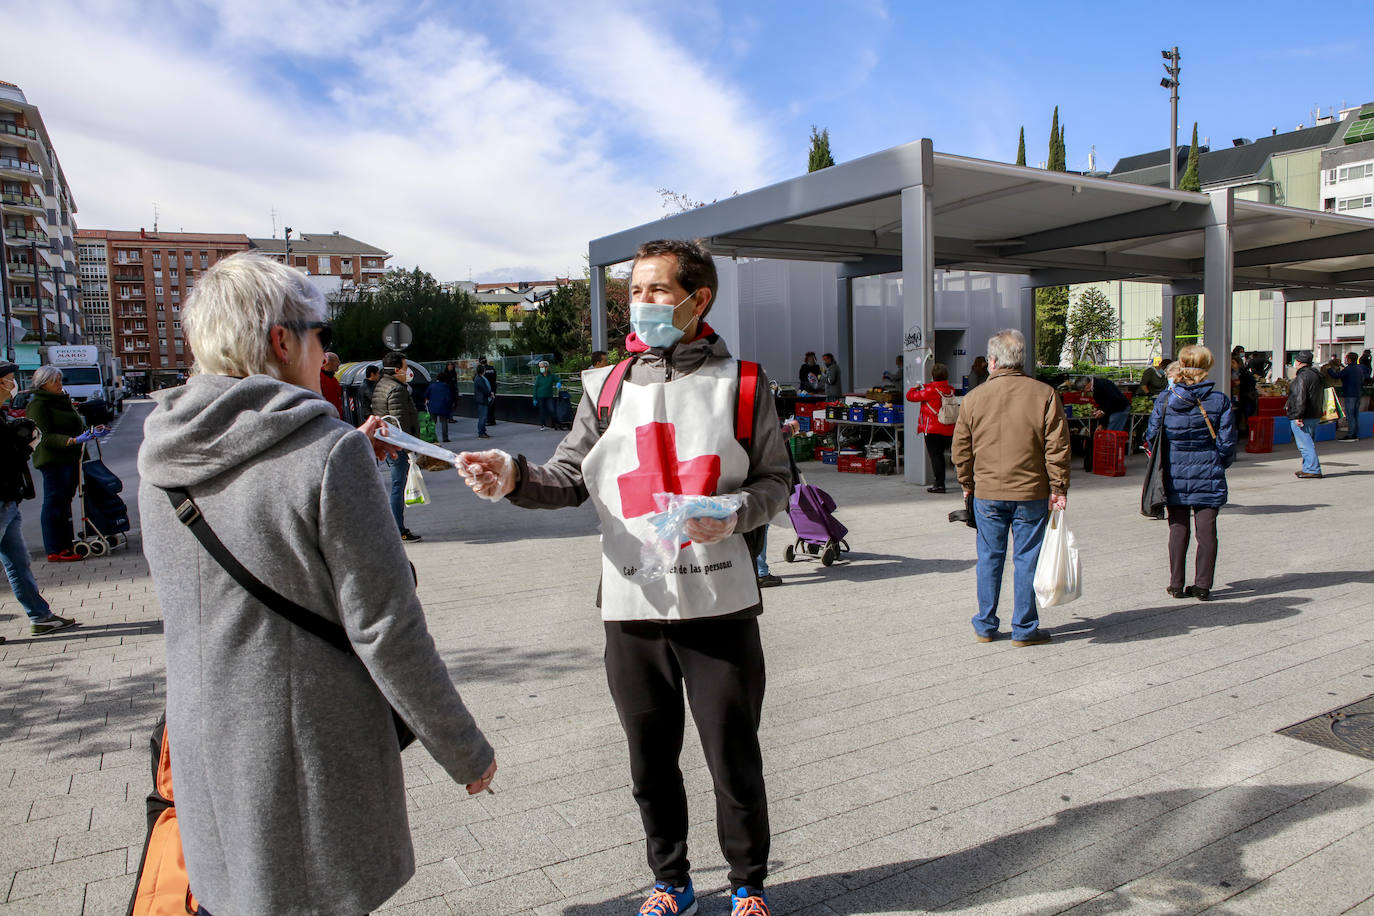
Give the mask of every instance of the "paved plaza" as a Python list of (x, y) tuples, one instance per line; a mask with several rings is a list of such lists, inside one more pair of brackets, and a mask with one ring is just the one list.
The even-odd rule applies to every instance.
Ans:
[[(928, 495), (895, 479), (838, 474), (813, 462), (803, 469), (836, 498), (855, 553), (836, 566), (781, 561), (790, 530), (783, 518), (772, 529), (769, 558), (786, 585), (766, 592), (762, 627), (770, 674), (762, 735), (774, 834), (769, 892), (775, 914), (1002, 913), (1374, 914), (1374, 761), (1302, 742), (1274, 730), (1374, 694), (1369, 509), (1374, 493), (1374, 444), (1322, 443), (1327, 480), (1298, 482), (1293, 448), (1240, 457), (1230, 476), (1232, 506), (1224, 510), (1214, 602), (1168, 598), (1165, 524), (1138, 516), (1141, 457), (1124, 480), (1075, 473), (1068, 514), (1084, 558), (1084, 597), (1043, 615), (1055, 641), (1028, 649), (973, 641), (974, 533), (945, 519), (960, 497)], [(393, 914), (632, 914), (650, 881), (622, 736), (603, 678), (601, 625), (593, 601), (600, 567), (593, 509), (536, 512), (476, 500), (450, 475), (428, 477), (435, 504), (406, 514), (422, 542), (409, 546), (432, 631), (462, 693), (497, 750), (496, 794), (470, 798), (417, 745), (404, 753), (418, 873), (384, 910)], [(161, 617), (135, 533), (130, 550), (72, 565), (35, 564), (40, 586), (57, 613), (81, 619), (80, 629), (33, 640), (11, 595), (0, 606), (0, 697), (0, 914), (120, 914), (126, 909), (144, 837), (150, 730), (164, 700)], [(712, 789), (692, 729), (681, 760), (691, 800), (693, 872), (706, 916), (729, 912), (727, 879), (714, 834)], [(147, 403), (131, 408), (107, 452), (131, 499), (137, 483), (132, 461)], [(544, 459), (560, 435), (501, 422), (489, 444)], [(459, 422), (454, 447), (476, 446), (471, 421)], [(38, 502), (27, 502), (27, 534), (36, 551)]]

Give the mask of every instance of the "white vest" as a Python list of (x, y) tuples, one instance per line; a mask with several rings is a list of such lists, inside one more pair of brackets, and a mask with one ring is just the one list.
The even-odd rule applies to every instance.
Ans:
[[(653, 493), (674, 492), (686, 495), (712, 495), (739, 492), (749, 472), (749, 455), (735, 438), (739, 370), (735, 360), (711, 359), (697, 371), (665, 383), (623, 384), (607, 430), (582, 460), (582, 477), (601, 520), (603, 561), (601, 614), (605, 620), (678, 620), (722, 616), (754, 606), (761, 601), (754, 565), (742, 535), (738, 533), (714, 545), (687, 543), (664, 578), (642, 586), (627, 579), (639, 568), (641, 543), (654, 530), (646, 518), (654, 511)], [(583, 372), (584, 397), (595, 403), (612, 368)]]

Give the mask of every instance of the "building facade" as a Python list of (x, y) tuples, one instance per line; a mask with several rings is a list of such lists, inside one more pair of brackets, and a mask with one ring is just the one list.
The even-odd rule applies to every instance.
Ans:
[(37, 107), (29, 103), (20, 87), (0, 80), (0, 221), (4, 222), (0, 242), (0, 305), (6, 310), (5, 347), (24, 367), (37, 364), (37, 346), (47, 342), (84, 343), (84, 328), (74, 239), (76, 204)]
[(301, 270), (317, 280), (316, 285), (328, 291), (332, 288), (336, 290), (376, 287), (388, 269), (387, 261), (393, 256), (381, 249), (335, 231), (322, 234), (304, 233), (287, 239), (267, 238), (250, 239), (250, 247)]
[[(1356, 217), (1374, 217), (1374, 104), (1368, 104), (1318, 119), (1315, 125), (1252, 140), (1238, 137), (1229, 148), (1201, 151), (1198, 176), (1204, 192), (1232, 188), (1236, 198), (1310, 209), (1320, 209)], [(1275, 366), (1282, 367), (1296, 350), (1311, 349), (1322, 359), (1370, 346), (1366, 318), (1374, 299), (1347, 299), (1286, 302), (1285, 353), (1274, 355)], [(1128, 281), (1115, 281), (1071, 287), (1071, 304), (1089, 288), (1101, 289), (1116, 308), (1121, 327), (1120, 339), (1111, 346), (1113, 361), (1139, 364), (1159, 353), (1159, 345), (1149, 338), (1147, 322), (1163, 312), (1163, 288), (1157, 284)], [(1233, 293), (1232, 341), (1250, 351), (1273, 353), (1276, 292), (1243, 290)], [(1108, 178), (1163, 187), (1168, 185), (1168, 150), (1161, 150), (1120, 160)]]
[(194, 361), (181, 329), (181, 310), (199, 277), (217, 261), (251, 247), (247, 235), (235, 234), (92, 230), (81, 230), (77, 236), (93, 261), (103, 245), (113, 348), (121, 361), (127, 385), (135, 391), (146, 392), (185, 380)]
[(88, 238), (78, 231), (77, 248), (86, 338), (88, 343), (114, 350), (111, 319), (108, 273), (108, 251), (105, 238)]

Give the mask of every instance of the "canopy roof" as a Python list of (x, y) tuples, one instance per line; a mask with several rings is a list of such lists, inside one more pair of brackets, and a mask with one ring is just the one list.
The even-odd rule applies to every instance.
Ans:
[[(658, 238), (702, 238), (719, 255), (846, 262), (843, 274), (854, 276), (902, 269), (902, 190), (922, 183), (930, 190), (935, 267), (1029, 274), (1034, 286), (1112, 279), (1147, 279), (1173, 283), (1176, 289), (1201, 288), (1204, 271), (1204, 228), (1217, 222), (1212, 196), (932, 152), (928, 141), (917, 141), (594, 240), (590, 245), (591, 266), (601, 267), (630, 260), (639, 243)], [(1374, 220), (1236, 199), (1228, 220), (1232, 237), (1235, 288), (1281, 289), (1289, 300), (1374, 295)]]

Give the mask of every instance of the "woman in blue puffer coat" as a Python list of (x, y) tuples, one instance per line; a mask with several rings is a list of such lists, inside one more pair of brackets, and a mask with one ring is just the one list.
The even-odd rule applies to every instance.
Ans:
[[(1214, 357), (1205, 346), (1185, 346), (1169, 372), (1174, 383), (1158, 396), (1147, 429), (1147, 441), (1152, 442), (1162, 423), (1164, 446), (1162, 475), (1168, 513), (1170, 577), (1167, 593), (1176, 598), (1194, 597), (1204, 601), (1210, 598), (1218, 549), (1216, 522), (1219, 509), (1228, 501), (1226, 470), (1235, 459), (1236, 435), (1231, 399), (1224, 393), (1216, 391), (1207, 376)], [(1190, 536), (1190, 517), (1197, 541), (1193, 586), (1184, 587), (1187, 553)]]

